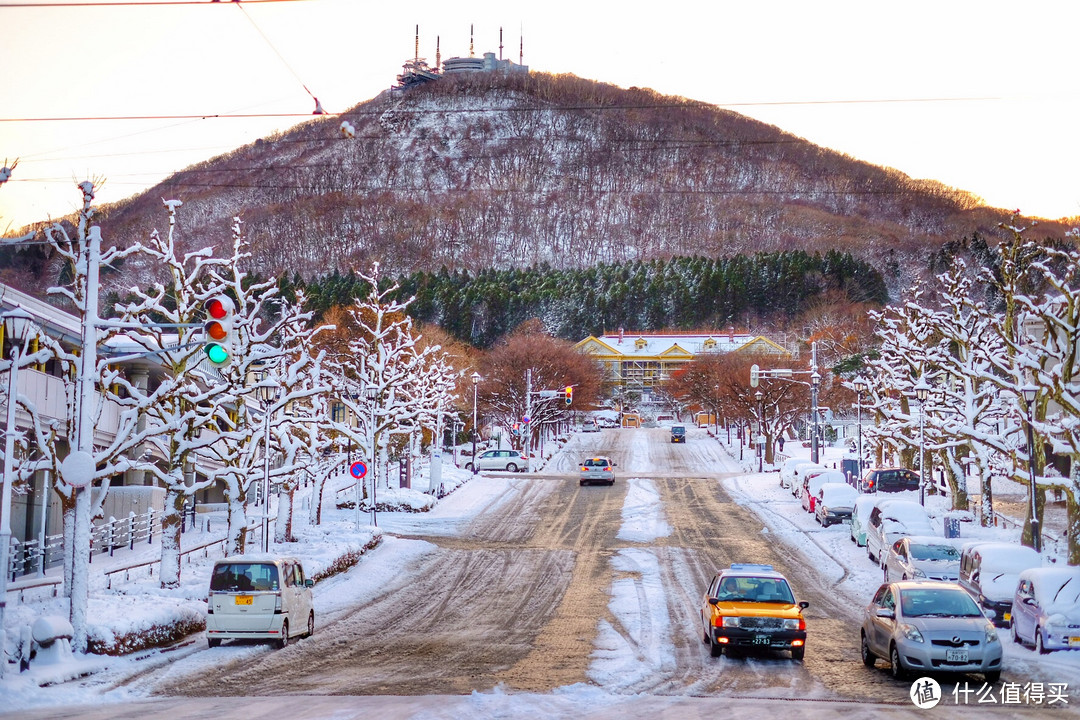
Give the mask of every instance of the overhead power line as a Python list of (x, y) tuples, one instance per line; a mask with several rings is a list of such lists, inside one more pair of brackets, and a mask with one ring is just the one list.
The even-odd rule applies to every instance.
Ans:
[[(999, 97), (943, 97), (939, 98), (903, 98), (889, 99), (751, 102), (733, 103), (676, 103), (633, 105), (593, 105), (468, 108), (428, 108), (415, 110), (383, 107), (375, 109), (353, 110), (338, 114), (342, 117), (391, 114), (404, 115), (439, 114), (468, 114), (508, 112), (597, 111), (660, 109), (722, 109), (736, 107), (829, 105), (888, 104), (948, 102), (995, 101), (1003, 99)], [(0, 118), (0, 122), (102, 121), (177, 120), (236, 118), (312, 117), (307, 114), (295, 113), (205, 113), (180, 115), (31, 117)]]
[[(166, 6), (209, 5), (216, 4), (224, 5), (231, 4), (228, 0), (222, 0), (219, 4), (218, 0), (162, 0), (161, 2), (132, 0), (122, 0), (111, 2), (52, 2), (0, 3), (0, 9), (9, 8), (62, 8), (85, 7), (143, 7)], [(310, 0), (243, 0), (244, 5), (275, 3), (306, 2)], [(239, 5), (241, 0), (231, 0)]]

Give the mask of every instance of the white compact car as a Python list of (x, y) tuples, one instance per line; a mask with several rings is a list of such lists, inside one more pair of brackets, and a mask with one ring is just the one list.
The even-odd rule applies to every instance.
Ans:
[(312, 593), (313, 581), (305, 577), (301, 563), (297, 559), (260, 555), (239, 555), (217, 561), (212, 572), (207, 603), (206, 634), (209, 647), (217, 647), (222, 640), (235, 639), (269, 640), (283, 649), (291, 637), (310, 636), (314, 631), (314, 614)]

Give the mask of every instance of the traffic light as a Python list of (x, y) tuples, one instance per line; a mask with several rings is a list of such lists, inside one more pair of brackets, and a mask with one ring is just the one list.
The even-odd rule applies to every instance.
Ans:
[(208, 317), (204, 325), (204, 349), (210, 362), (216, 367), (224, 367), (230, 362), (233, 351), (233, 316), (235, 308), (233, 301), (229, 297), (222, 295), (218, 295), (207, 300), (204, 306)]
[(572, 386), (567, 386), (565, 389), (565, 403), (568, 407), (572, 402), (572, 398), (573, 390)]

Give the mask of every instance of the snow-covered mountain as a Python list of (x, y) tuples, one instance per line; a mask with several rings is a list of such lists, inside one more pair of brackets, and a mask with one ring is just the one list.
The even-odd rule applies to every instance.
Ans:
[(358, 268), (377, 258), (388, 273), (420, 269), (527, 266), (543, 262), (558, 267), (694, 254), (716, 256), (794, 248), (848, 250), (896, 276), (926, 268), (926, 256), (943, 242), (979, 232), (990, 233), (1009, 214), (984, 207), (971, 194), (858, 161), (730, 111), (637, 88), (624, 89), (571, 76), (480, 73), (445, 78), (403, 91), (388, 91), (338, 117), (317, 118), (287, 133), (271, 137), (179, 172), (154, 189), (106, 209), (102, 224), (107, 238), (122, 245), (165, 225), (161, 198), (181, 198), (180, 227), (191, 247), (228, 242), (232, 216), (240, 215), (252, 244), (254, 265), (262, 274), (299, 273), (306, 277)]

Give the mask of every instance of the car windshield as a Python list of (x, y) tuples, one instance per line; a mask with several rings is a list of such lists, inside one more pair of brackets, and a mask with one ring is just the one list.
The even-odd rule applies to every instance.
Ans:
[(900, 590), (901, 610), (903, 615), (908, 618), (921, 617), (979, 617), (981, 613), (971, 596), (961, 589), (931, 588), (910, 588)]
[(236, 563), (220, 564), (215, 567), (211, 580), (210, 589), (214, 591), (275, 591), (279, 589), (278, 569), (274, 563), (262, 563), (238, 562)]
[(587, 467), (606, 467), (608, 463), (605, 459), (594, 459), (587, 459), (584, 464)]
[(931, 561), (935, 560), (954, 561), (959, 561), (960, 555), (957, 549), (950, 545), (924, 544), (910, 544), (911, 555), (914, 559)]
[(794, 597), (786, 581), (778, 578), (744, 577), (727, 577), (722, 582), (719, 589), (718, 598), (723, 602), (765, 602), (794, 604)]

